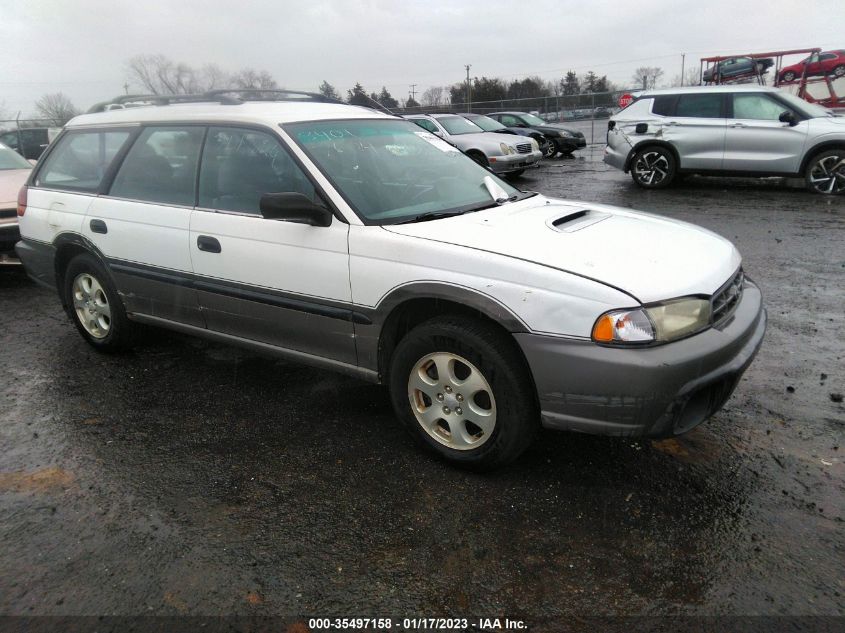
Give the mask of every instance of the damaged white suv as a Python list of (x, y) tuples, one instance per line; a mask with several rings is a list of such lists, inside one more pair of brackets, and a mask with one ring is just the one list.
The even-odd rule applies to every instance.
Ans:
[(82, 338), (104, 352), (129, 346), (135, 323), (156, 325), (343, 372), (389, 386), (395, 412), (418, 440), (455, 464), (487, 469), (514, 459), (527, 447), (539, 426), (603, 434), (663, 436), (686, 432), (721, 408), (761, 344), (767, 320), (759, 289), (743, 275), (740, 255), (730, 242), (705, 230), (681, 222), (600, 205), (552, 199), (515, 189), (440, 139), (399, 118), (298, 93), (281, 92), (275, 102), (205, 101), (116, 110), (74, 118), (42, 159), (18, 199), (21, 240), (16, 249), (31, 277), (55, 289)]
[(804, 178), (808, 189), (819, 194), (833, 195), (845, 193), (845, 118), (833, 116), (828, 110), (781, 90), (759, 86), (710, 86), (647, 91), (640, 94), (632, 104), (609, 120), (604, 162), (630, 173), (635, 183), (644, 188), (665, 188), (681, 174), (744, 176), (780, 176)]

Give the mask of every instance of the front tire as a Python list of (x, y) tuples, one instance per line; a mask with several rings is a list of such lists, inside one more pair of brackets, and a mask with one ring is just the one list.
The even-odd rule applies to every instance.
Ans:
[(842, 64), (835, 67), (832, 72), (833, 75), (838, 78), (845, 77), (845, 64)]
[(98, 260), (88, 253), (78, 255), (71, 260), (64, 273), (64, 299), (69, 316), (84, 339), (98, 351), (107, 352), (121, 351), (130, 347), (134, 339), (134, 326), (127, 318), (124, 307), (110, 277)]
[(453, 317), (437, 317), (421, 324), (409, 332), (398, 344), (391, 360), (389, 381), (392, 404), (397, 415), (417, 441), (452, 464), (476, 470), (486, 470), (506, 464), (517, 458), (531, 442), (539, 425), (534, 389), (525, 362), (512, 339), (495, 326), (482, 321)]
[(790, 82), (794, 80), (796, 76), (795, 73), (791, 71), (788, 71), (782, 74), (782, 81)]
[(554, 142), (550, 141), (544, 153), (544, 158), (551, 159), (556, 155), (558, 151), (556, 146)]
[(631, 175), (633, 180), (638, 186), (648, 189), (660, 189), (668, 187), (677, 176), (677, 167), (675, 159), (671, 151), (663, 147), (655, 146), (650, 146), (637, 151), (631, 163)]
[(845, 148), (829, 150), (819, 153), (811, 159), (806, 168), (805, 177), (807, 187), (811, 192), (827, 195), (840, 195), (845, 193)]

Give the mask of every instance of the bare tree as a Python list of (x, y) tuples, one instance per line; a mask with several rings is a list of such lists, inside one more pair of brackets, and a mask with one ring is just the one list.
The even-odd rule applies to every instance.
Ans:
[(696, 86), (700, 84), (700, 69), (695, 67), (691, 68), (687, 68), (684, 73), (682, 78), (680, 74), (674, 76), (669, 86), (667, 87), (692, 86)]
[(423, 92), (421, 96), (421, 103), (426, 106), (435, 107), (443, 105), (444, 101), (444, 95), (445, 89), (441, 86), (432, 86)]
[(638, 67), (635, 71), (632, 77), (633, 85), (637, 87), (642, 87), (642, 89), (654, 89), (656, 86), (658, 81), (664, 74), (663, 69), (658, 67)]
[(62, 127), (71, 119), (76, 116), (79, 112), (67, 96), (60, 92), (44, 95), (34, 104), (38, 113), (43, 119), (49, 120), (50, 124), (58, 127)]
[(231, 78), (230, 82), (233, 87), (245, 89), (258, 89), (271, 90), (280, 88), (277, 83), (267, 71), (257, 71), (252, 69), (246, 68), (235, 73)]

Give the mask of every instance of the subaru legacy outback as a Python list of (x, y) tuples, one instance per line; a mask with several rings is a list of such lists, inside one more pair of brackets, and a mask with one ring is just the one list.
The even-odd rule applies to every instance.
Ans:
[(318, 96), (284, 91), (272, 103), (206, 96), (203, 101), (121, 109), (75, 117), (44, 156), (18, 197), (19, 255), (31, 277), (55, 289), (82, 338), (100, 351), (114, 351), (130, 345), (136, 323), (159, 326), (346, 373), (388, 386), (396, 415), (419, 441), (455, 464), (487, 469), (518, 457), (540, 427), (617, 435), (666, 436), (686, 432), (720, 409), (761, 344), (767, 322), (759, 288), (743, 273), (740, 255), (728, 240), (690, 224), (607, 206), (554, 199), (517, 189), (440, 139), (408, 121), (365, 108), (326, 102)]
[(834, 116), (827, 110), (781, 90), (751, 85), (697, 87), (647, 91), (639, 95), (635, 102), (610, 119), (604, 161), (610, 165), (631, 174), (635, 183), (645, 188), (661, 188), (669, 186), (680, 174), (693, 173), (709, 175), (802, 177), (811, 192), (832, 195), (845, 193), (845, 118)]

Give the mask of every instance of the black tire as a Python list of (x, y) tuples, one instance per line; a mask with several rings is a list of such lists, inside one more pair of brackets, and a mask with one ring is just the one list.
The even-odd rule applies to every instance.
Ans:
[(550, 141), (544, 153), (544, 158), (550, 159), (554, 157), (558, 152), (557, 148), (554, 142)]
[(794, 80), (796, 76), (794, 72), (792, 71), (787, 71), (782, 74), (782, 81), (790, 82)]
[(845, 77), (845, 64), (840, 64), (833, 69), (832, 72), (833, 75), (838, 78)]
[[(123, 304), (109, 275), (98, 260), (92, 255), (86, 253), (78, 255), (71, 260), (64, 272), (63, 285), (63, 295), (68, 315), (84, 339), (98, 351), (111, 353), (128, 349), (134, 341), (137, 328), (128, 320)], [(83, 294), (76, 296), (75, 285), (78, 279), (81, 285), (87, 283), (89, 278), (97, 282), (88, 286), (92, 289), (87, 296)], [(104, 324), (99, 326), (100, 336), (88, 331), (96, 328), (89, 324), (94, 323)], [(87, 319), (91, 318), (87, 327), (83, 323), (83, 316)], [(104, 315), (103, 303), (108, 311), (108, 318)]]
[(668, 187), (674, 180), (677, 175), (677, 166), (675, 158), (671, 151), (664, 147), (658, 146), (650, 146), (637, 150), (630, 164), (630, 171), (633, 181), (639, 186), (646, 189), (660, 189)]
[[(391, 359), (389, 381), (391, 400), (396, 414), (419, 443), (454, 465), (476, 470), (488, 470), (513, 461), (530, 445), (539, 426), (539, 417), (533, 384), (525, 361), (512, 339), (494, 325), (468, 318), (444, 316), (425, 321), (405, 335), (397, 346)], [(431, 425), (437, 432), (425, 430), (414, 411), (420, 409), (413, 401), (409, 382), (427, 355), (458, 357), (452, 366), (453, 375), (457, 376), (459, 366), (471, 372), (475, 369), (490, 388), (486, 403), (479, 403), (483, 410), (487, 404), (494, 415), (494, 426), (488, 434), (457, 415), (462, 410), (447, 411), (448, 399), (461, 398), (461, 383), (435, 373), (433, 389), (443, 391), (433, 398), (446, 395), (447, 401), (436, 402), (432, 397), (427, 400), (434, 416), (446, 411), (442, 419)], [(463, 444), (463, 450), (450, 447), (454, 423), (469, 435), (476, 429), (478, 446)], [(483, 390), (469, 396), (475, 408), (477, 396), (486, 394)], [(452, 384), (455, 392), (445, 393)], [(463, 407), (469, 407), (469, 402), (464, 401)], [(470, 382), (468, 374), (465, 385)]]
[(808, 189), (812, 192), (824, 195), (842, 195), (845, 191), (845, 148), (823, 151), (816, 155), (808, 162), (805, 172), (805, 182)]

